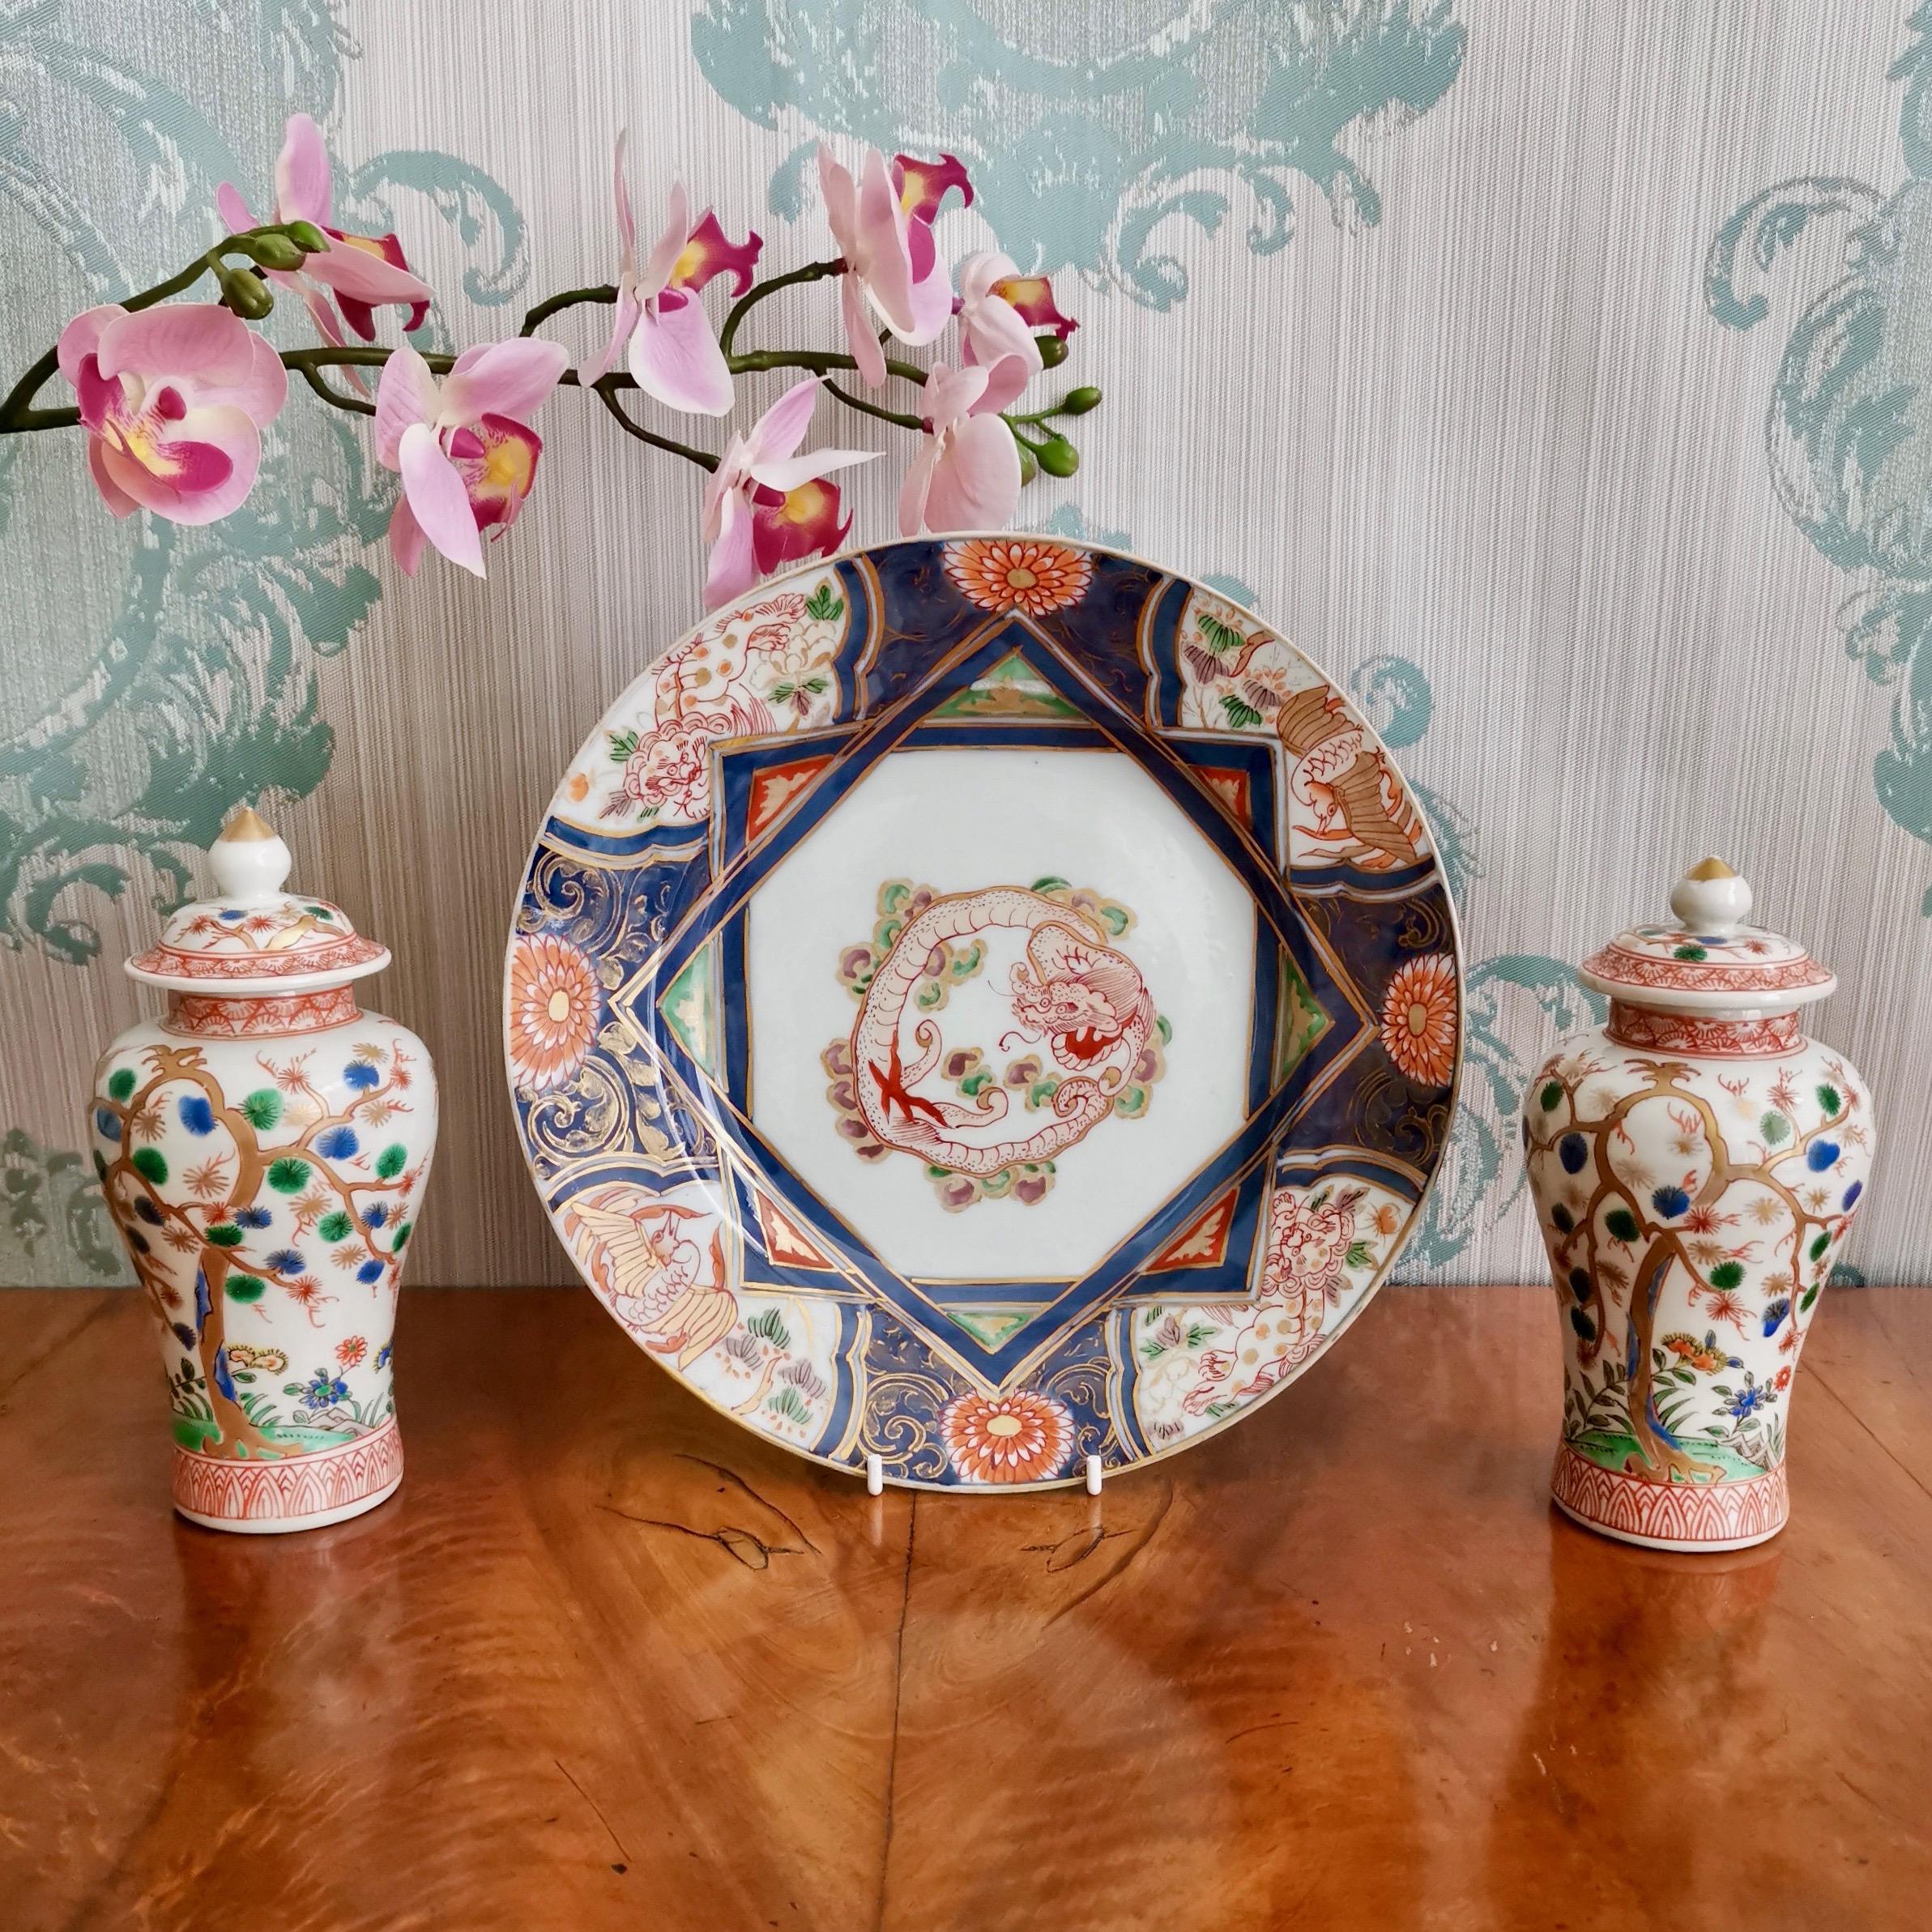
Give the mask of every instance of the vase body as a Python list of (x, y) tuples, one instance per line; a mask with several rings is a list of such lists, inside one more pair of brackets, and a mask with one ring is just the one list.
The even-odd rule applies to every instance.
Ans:
[[(243, 971), (181, 990), (182, 960), (156, 952), (140, 975), (170, 985), (166, 1015), (124, 1030), (100, 1058), (88, 1111), (92, 1142), (103, 1192), (154, 1314), (171, 1399), (175, 1508), (207, 1527), (267, 1533), (318, 1527), (373, 1509), (397, 1488), (403, 1466), (394, 1400), (394, 1332), (400, 1273), (429, 1170), (437, 1125), (436, 1082), (429, 1052), (412, 1031), (361, 1007), (347, 980), (294, 971), (295, 990), (232, 991), (265, 983), (274, 958), (249, 958)], [(346, 920), (318, 902), (286, 900), (244, 914), (260, 940), (286, 933), (292, 919), (331, 914), (339, 965)], [(222, 932), (227, 901), (186, 910)]]

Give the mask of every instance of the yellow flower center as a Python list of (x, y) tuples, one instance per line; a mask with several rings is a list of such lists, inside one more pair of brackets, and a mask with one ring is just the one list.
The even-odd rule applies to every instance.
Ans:
[(560, 989), (552, 992), (548, 1003), (547, 1011), (552, 1021), (561, 1022), (568, 1018), (570, 1010), (570, 1002), (569, 996), (565, 991)]
[(1039, 582), (1035, 573), (1026, 565), (1015, 565), (1007, 572), (1006, 581), (1009, 589), (1021, 590), (1033, 586)]
[(1019, 1418), (1009, 1414), (1002, 1413), (992, 1418), (987, 1424), (987, 1434), (1000, 1438), (1012, 1438), (1021, 1433), (1023, 1425)]
[(1420, 1036), (1427, 1030), (1430, 1015), (1428, 1008), (1421, 1002), (1411, 1003), (1408, 1009), (1406, 1018), (1408, 1028), (1413, 1036)]

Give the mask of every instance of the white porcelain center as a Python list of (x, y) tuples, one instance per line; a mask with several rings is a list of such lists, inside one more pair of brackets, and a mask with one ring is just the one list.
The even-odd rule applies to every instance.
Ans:
[(1241, 1124), (1252, 1023), (1256, 910), (1246, 888), (1156, 783), (1129, 757), (1110, 752), (973, 748), (903, 750), (885, 757), (760, 888), (750, 903), (747, 953), (751, 1116), (795, 1173), (901, 1274), (933, 1280), (1019, 1281), (1078, 1276), (1097, 1263), (1235, 1133)]

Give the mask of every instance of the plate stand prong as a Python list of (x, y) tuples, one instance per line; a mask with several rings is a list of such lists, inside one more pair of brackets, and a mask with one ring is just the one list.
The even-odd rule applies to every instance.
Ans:
[(1086, 1493), (1092, 1496), (1098, 1496), (1102, 1493), (1102, 1458), (1096, 1453), (1086, 1456), (1085, 1464)]
[(882, 1457), (876, 1452), (866, 1456), (866, 1483), (868, 1495), (876, 1497), (882, 1494), (884, 1482)]

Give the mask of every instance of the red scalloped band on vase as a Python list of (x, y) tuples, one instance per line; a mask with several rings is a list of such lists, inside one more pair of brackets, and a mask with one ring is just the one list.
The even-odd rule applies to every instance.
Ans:
[(1560, 1505), (1580, 1519), (1608, 1532), (1668, 1545), (1742, 1545), (1763, 1539), (1782, 1528), (1789, 1513), (1785, 1465), (1747, 1480), (1696, 1485), (1653, 1481), (1606, 1469), (1565, 1444), (1559, 1448), (1551, 1481), (1552, 1495)]
[(351, 1022), (359, 1017), (361, 1010), (352, 986), (346, 984), (305, 993), (248, 996), (171, 993), (165, 1025), (169, 1032), (220, 1038), (284, 1034), (313, 1031)]
[(1798, 1011), (1746, 1020), (1724, 1020), (1638, 1007), (1612, 999), (1606, 1030), (1612, 1041), (1636, 1049), (1678, 1053), (1704, 1058), (1772, 1058), (1798, 1050), (1806, 1043)]
[(178, 949), (158, 945), (134, 957), (129, 965), (140, 973), (178, 979), (254, 979), (287, 977), (338, 970), (365, 963), (382, 955), (385, 949), (378, 943), (356, 935), (331, 944), (284, 950), (222, 953)]
[(1734, 966), (1656, 957), (1638, 953), (1612, 942), (1584, 960), (1580, 970), (1605, 981), (1648, 989), (1695, 992), (1766, 993), (1823, 984), (1832, 978), (1829, 970), (1809, 955), (1774, 964)]
[(323, 1450), (273, 1460), (235, 1461), (211, 1457), (177, 1445), (173, 1469), (173, 1497), (177, 1508), (194, 1516), (237, 1523), (287, 1523), (348, 1508), (392, 1487), (402, 1474), (403, 1459), (399, 1434), (393, 1418), (368, 1435)]

